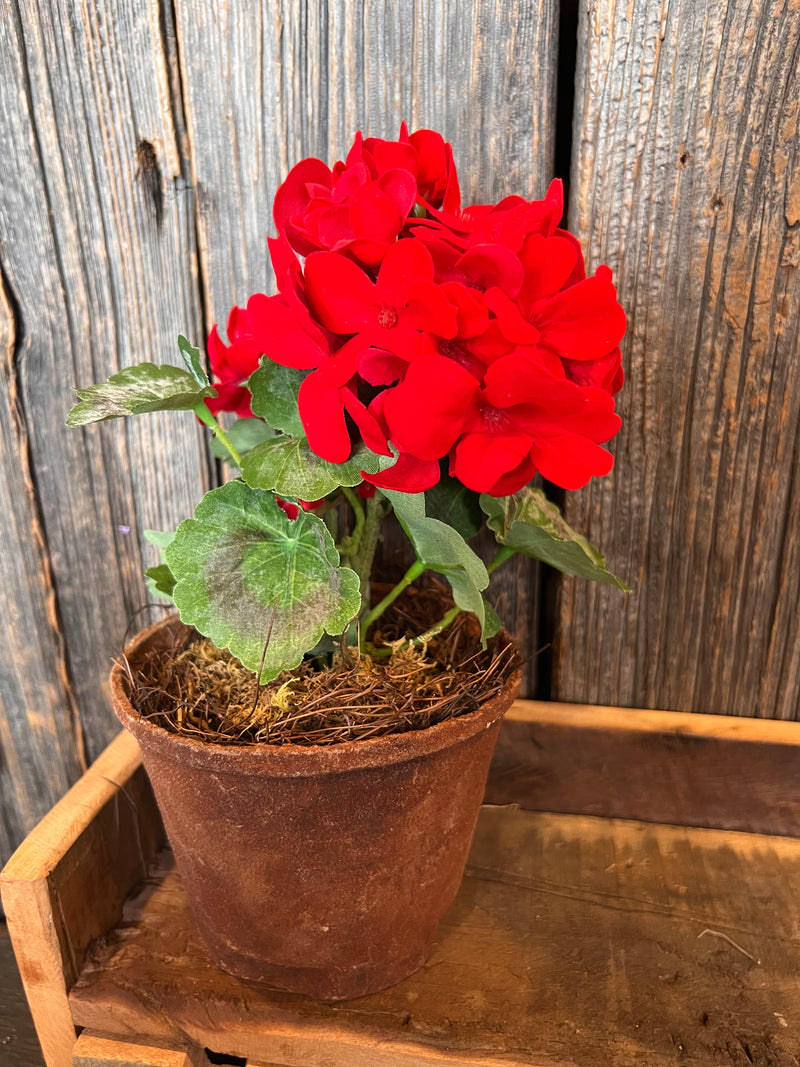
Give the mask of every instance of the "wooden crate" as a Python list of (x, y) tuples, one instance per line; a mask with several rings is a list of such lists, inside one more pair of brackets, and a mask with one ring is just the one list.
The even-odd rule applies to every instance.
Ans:
[[(236, 979), (216, 969), (200, 943), (133, 740), (122, 734), (17, 851), (0, 878), (4, 906), (47, 1067), (197, 1067), (208, 1062), (204, 1049), (241, 1058), (250, 1067), (577, 1067), (797, 1063), (800, 990), (797, 980), (800, 921), (800, 840), (782, 835), (799, 832), (792, 779), (798, 780), (800, 724), (518, 703), (505, 724), (487, 796), (519, 804), (484, 806), (462, 890), (443, 922), (431, 960), (418, 973), (388, 991), (332, 1006)], [(527, 810), (519, 805), (590, 810), (567, 813)], [(687, 826), (647, 821), (668, 818)]]

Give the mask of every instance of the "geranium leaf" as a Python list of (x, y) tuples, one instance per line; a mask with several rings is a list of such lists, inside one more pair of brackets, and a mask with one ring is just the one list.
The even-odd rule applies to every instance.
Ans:
[(261, 417), (273, 428), (293, 437), (304, 437), (305, 433), (298, 411), (298, 393), (301, 383), (308, 372), (282, 366), (262, 357), (262, 362), (259, 368), (251, 375), (246, 384), (252, 395), (251, 408), (254, 414)]
[(205, 369), (200, 349), (194, 347), (184, 335), (178, 335), (178, 346), (187, 368), (198, 387), (202, 389), (210, 385), (210, 381)]
[(497, 614), (493, 606), (484, 597), (485, 620), (483, 632), (484, 638), (489, 639), (495, 636), (503, 627), (502, 621)]
[(109, 419), (159, 410), (192, 410), (206, 398), (216, 396), (216, 391), (211, 387), (199, 388), (190, 372), (174, 366), (143, 363), (118, 371), (103, 383), (75, 390), (81, 401), (73, 407), (67, 418), (67, 426), (80, 426)]
[(175, 578), (167, 564), (162, 563), (156, 566), (149, 568), (145, 571), (146, 585), (151, 594), (161, 599), (174, 603), (172, 594), (175, 586)]
[(479, 494), (467, 488), (457, 479), (444, 475), (435, 486), (425, 492), (426, 514), (455, 528), (465, 540), (469, 540), (479, 532), (483, 521), (483, 517), (479, 503)]
[(142, 532), (146, 540), (160, 549), (162, 553), (162, 563), (145, 570), (146, 586), (152, 595), (173, 602), (172, 595), (175, 583), (174, 577), (168, 566), (163, 561), (163, 552), (175, 538), (175, 531), (161, 531), (146, 529)]
[(142, 534), (148, 542), (163, 550), (174, 540), (175, 535), (175, 531), (160, 531), (149, 529), (145, 529)]
[(460, 609), (473, 612), (480, 621), (484, 642), (486, 637), (484, 630), (486, 622), (485, 602), (481, 594), (489, 582), (488, 573), (483, 563), (457, 530), (438, 519), (427, 516), (425, 508), (425, 494), (411, 494), (395, 491), (381, 490), (393, 505), (396, 517), (412, 542), (418, 558), (426, 567), (444, 575), (450, 583), (455, 603)]
[(305, 500), (318, 500), (341, 486), (353, 487), (362, 481), (361, 472), (377, 473), (395, 462), (395, 456), (378, 456), (362, 444), (357, 445), (349, 459), (341, 464), (329, 463), (312, 451), (306, 439), (278, 436), (257, 446), (243, 458), (242, 475), (247, 484), (254, 488), (273, 490), (281, 496)]
[(540, 560), (569, 575), (612, 584), (629, 593), (629, 587), (606, 568), (603, 555), (565, 522), (558, 507), (550, 501), (540, 489), (526, 487), (518, 493), (508, 497), (496, 498), (482, 493), (480, 504), (499, 543), (515, 551)]
[(339, 634), (360, 609), (359, 581), (354, 572), (339, 566), (339, 556), (323, 521), (301, 510), (297, 519), (291, 521), (271, 495), (237, 480), (208, 492), (198, 505), (192, 518), (181, 523), (165, 557), (176, 579), (174, 598), (182, 620), (195, 627), (221, 648), (228, 648), (244, 665), (257, 673), (264, 654), (262, 681), (272, 679), (284, 670), (294, 668), (325, 633)]
[[(245, 418), (235, 420), (226, 432), (229, 439), (238, 453), (242, 456), (266, 440), (274, 439), (275, 431), (260, 418)], [(212, 436), (210, 442), (211, 451), (214, 456), (236, 466), (228, 450), (216, 437)]]

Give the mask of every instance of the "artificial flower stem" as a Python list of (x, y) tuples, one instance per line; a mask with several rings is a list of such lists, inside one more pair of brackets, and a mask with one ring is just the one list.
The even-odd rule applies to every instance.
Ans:
[(487, 566), (487, 572), (490, 574), (502, 564), (517, 554), (515, 550), (506, 546), (502, 546)]
[(358, 576), (360, 581), (362, 591), (367, 590), (375, 553), (378, 542), (383, 511), (381, 500), (376, 493), (372, 498), (367, 499), (365, 513), (364, 522), (358, 547), (351, 557), (351, 566)]
[(352, 509), (354, 517), (354, 528), (348, 537), (343, 540), (340, 550), (343, 555), (352, 558), (358, 553), (361, 542), (365, 524), (365, 511), (357, 495), (350, 487), (342, 486), (342, 493), (349, 503)]
[(242, 463), (242, 459), (222, 427), (214, 417), (204, 402), (200, 402), (193, 410), (200, 421), (204, 423), (227, 450), (235, 464), (241, 469)]
[(415, 647), (419, 647), (427, 643), (446, 628), (460, 614), (462, 609), (454, 605), (439, 621), (422, 634), (410, 641), (410, 644)]
[(370, 628), (375, 622), (414, 580), (422, 575), (427, 568), (420, 560), (416, 560), (409, 568), (404, 576), (376, 606), (367, 614), (362, 623), (362, 642), (364, 641)]

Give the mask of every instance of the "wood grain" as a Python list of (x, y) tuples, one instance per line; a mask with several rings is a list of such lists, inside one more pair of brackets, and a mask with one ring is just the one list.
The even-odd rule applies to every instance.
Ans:
[(613, 265), (630, 323), (623, 353), (629, 381), (620, 397), (624, 427), (616, 442), (614, 476), (568, 499), (567, 518), (608, 553), (610, 566), (635, 588), (628, 600), (608, 588), (562, 582), (553, 693), (560, 700), (795, 719), (800, 698), (800, 486), (798, 480), (800, 366), (797, 357), (800, 298), (796, 275), (800, 254), (800, 64), (800, 10), (796, 2), (735, 0), (723, 5), (676, 2), (622, 4), (612, 0), (587, 0), (581, 5), (574, 141), (571, 225), (585, 243), (592, 268), (602, 261)]
[(136, 1041), (120, 1041), (87, 1031), (83, 1031), (76, 1041), (73, 1052), (72, 1067), (205, 1067), (209, 1062), (200, 1048), (190, 1053), (184, 1049), (157, 1047), (150, 1044)]
[(4, 1067), (44, 1067), (44, 1063), (21, 981), (5, 923), (0, 921), (0, 1045), (2, 1049)]
[[(2, 673), (3, 745), (11, 772), (4, 770), (3, 797), (13, 792), (17, 805), (7, 816), (9, 842), (19, 837), (80, 771), (82, 732), (90, 759), (116, 731), (105, 691), (110, 659), (121, 649), (128, 626), (146, 600), (141, 573), (153, 550), (141, 546), (138, 530), (171, 527), (188, 512), (210, 481), (206, 447), (193, 419), (152, 416), (135, 424), (114, 423), (77, 432), (63, 427), (75, 385), (87, 385), (134, 361), (177, 362), (176, 334), (200, 337), (192, 190), (181, 173), (182, 161), (172, 119), (168, 65), (157, 2), (80, 4), (13, 0), (0, 28), (4, 70), (0, 82), (0, 117), (9, 179), (0, 188), (0, 267), (15, 330), (4, 345), (3, 384), (14, 404), (13, 419), (3, 421), (4, 496), (13, 494), (20, 507), (3, 509), (0, 531), (10, 560), (21, 560), (3, 617), (3, 637), (11, 629), (12, 666)], [(145, 142), (157, 172), (148, 179), (141, 170)]]
[(69, 998), (76, 1023), (124, 1037), (126, 1033), (146, 1035), (156, 1043), (183, 1032), (199, 1044), (258, 1062), (316, 1067), (408, 1067), (527, 1064), (542, 1067), (661, 1067), (678, 1062), (692, 1065), (793, 1063), (796, 1047), (792, 1027), (800, 1006), (795, 960), (800, 884), (800, 841), (576, 816), (537, 814), (506, 808), (484, 808), (464, 883), (426, 967), (392, 989), (352, 1002), (326, 1005), (232, 978), (214, 968), (196, 934), (178, 876), (167, 862), (126, 910), (124, 920), (88, 963)]
[(800, 837), (800, 798), (796, 789), (800, 773), (800, 723), (747, 718), (525, 701), (518, 701), (505, 716), (490, 771), (486, 799), (491, 804), (516, 803), (527, 809), (585, 814)]
[(26, 839), (0, 873), (0, 891), (20, 971), (47, 1067), (71, 1067), (75, 1032), (66, 994), (78, 977), (89, 945), (120, 921), (124, 899), (145, 876), (148, 865), (164, 842), (163, 826), (140, 761), (138, 746), (131, 736), (122, 732)]
[(200, 247), (210, 320), (224, 323), (229, 308), (252, 292), (272, 285), (265, 237), (274, 233), (270, 209), (274, 193), (292, 165), (311, 154), (332, 162), (346, 153), (358, 128), (368, 136), (395, 137), (404, 118), (412, 128), (434, 127), (453, 143), (465, 204), (513, 193), (541, 196), (552, 173), (557, 39), (556, 5), (550, 0), (512, 7), (494, 0), (393, 4), (384, 0), (334, 1), (324, 4), (303, 0), (264, 0), (259, 4), (214, 4), (177, 0), (176, 17), (194, 181), (198, 194)]
[(15, 353), (17, 324), (0, 280), (0, 529), (1, 541), (15, 550), (0, 552), (0, 641), (3, 650), (0, 681), (0, 857), (5, 858), (84, 769), (81, 732), (66, 668), (64, 645), (57, 618), (52, 575), (41, 525), (29, 455), (27, 432), (16, 389)]

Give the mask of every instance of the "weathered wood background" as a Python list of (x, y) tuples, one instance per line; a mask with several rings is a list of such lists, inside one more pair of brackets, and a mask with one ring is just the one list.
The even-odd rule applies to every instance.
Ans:
[[(5, 160), (0, 185), (0, 708), (0, 859), (116, 732), (104, 683), (111, 658), (147, 614), (141, 570), (151, 558), (139, 531), (175, 526), (217, 476), (192, 417), (157, 416), (78, 431), (63, 428), (75, 384), (88, 384), (138, 359), (175, 360), (178, 331), (198, 340), (233, 304), (270, 284), (266, 250), (272, 195), (291, 164), (306, 155), (340, 158), (356, 130), (391, 137), (401, 122), (437, 128), (454, 144), (465, 201), (544, 192), (557, 158), (571, 160), (570, 224), (583, 241), (590, 265), (611, 264), (631, 321), (624, 350), (627, 375), (614, 475), (565, 501), (569, 519), (605, 549), (611, 566), (635, 587), (631, 596), (542, 575), (522, 562), (500, 579), (496, 594), (528, 653), (527, 696), (548, 688), (558, 699), (797, 719), (800, 688), (798, 488), (800, 183), (798, 144), (800, 5), (796, 0), (735, 0), (723, 6), (684, 0), (581, 0), (576, 34), (573, 2), (478, 0), (262, 0), (258, 3), (193, 0), (4, 0), (0, 25), (0, 127)], [(576, 66), (572, 147), (569, 143), (569, 87)], [(550, 660), (533, 654), (553, 634)]]

